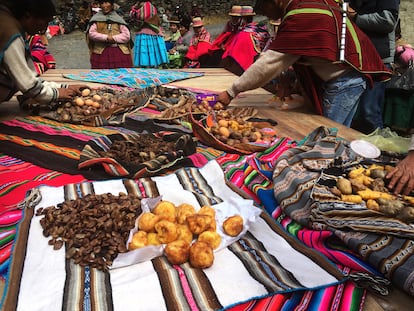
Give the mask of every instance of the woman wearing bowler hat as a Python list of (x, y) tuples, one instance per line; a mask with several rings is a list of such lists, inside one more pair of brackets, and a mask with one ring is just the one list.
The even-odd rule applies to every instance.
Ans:
[(222, 56), (221, 66), (238, 75), (240, 75), (255, 62), (256, 59), (264, 48), (270, 37), (270, 35), (266, 23), (253, 21), (253, 17), (256, 15), (252, 6), (241, 6), (241, 20), (240, 25), (241, 29), (235, 35), (226, 47)]
[(193, 37), (192, 37), (188, 51), (185, 57), (185, 63), (184, 68), (200, 68), (200, 57), (207, 54), (211, 46), (211, 37), (209, 33), (204, 26), (203, 20), (199, 17), (195, 17), (192, 21), (192, 25), (194, 33)]

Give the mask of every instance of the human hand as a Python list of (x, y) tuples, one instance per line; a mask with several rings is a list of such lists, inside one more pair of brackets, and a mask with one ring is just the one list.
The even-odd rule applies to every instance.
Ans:
[(58, 100), (60, 101), (64, 101), (71, 100), (75, 95), (79, 94), (81, 94), (74, 89), (70, 88), (59, 88), (58, 91)]
[(115, 41), (111, 34), (110, 33), (107, 37), (107, 41), (106, 39), (107, 42), (112, 44), (116, 42)]
[(410, 151), (406, 157), (398, 163), (398, 165), (391, 171), (387, 174), (386, 178), (390, 180), (388, 187), (391, 190), (396, 194), (400, 194), (407, 195), (414, 189), (414, 151)]
[(82, 92), (82, 90), (89, 88), (87, 85), (79, 84), (72, 84), (68, 86), (68, 88), (74, 91), (75, 91), (76, 95), (80, 95)]
[(354, 20), (357, 14), (357, 13), (352, 7), (348, 6), (347, 13), (348, 17), (352, 20)]
[(230, 103), (232, 99), (228, 93), (226, 92), (228, 91), (224, 91), (218, 94), (217, 101), (221, 103), (225, 106), (228, 106)]

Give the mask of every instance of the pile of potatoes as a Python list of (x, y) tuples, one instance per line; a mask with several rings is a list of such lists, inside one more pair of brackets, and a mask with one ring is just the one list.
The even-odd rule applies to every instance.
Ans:
[(68, 101), (59, 106), (55, 111), (55, 118), (60, 121), (69, 122), (76, 122), (92, 116), (97, 116), (110, 109), (132, 106), (134, 106), (136, 101), (139, 101), (138, 95), (131, 94), (127, 96), (121, 92), (111, 91), (103, 89), (91, 89), (87, 88), (82, 90), (81, 95), (77, 96), (70, 101)]
[(216, 115), (214, 124), (206, 129), (208, 130), (215, 138), (230, 146), (234, 146), (239, 144), (256, 143), (263, 143), (270, 144), (276, 137), (276, 132), (269, 128), (264, 129), (256, 127), (253, 122), (245, 121), (245, 118), (238, 116), (234, 116), (228, 111), (219, 111)]
[(335, 187), (331, 188), (332, 193), (340, 197), (342, 201), (352, 203), (364, 203), (368, 209), (377, 211), (388, 216), (395, 217), (409, 223), (414, 222), (414, 197), (410, 196), (398, 196), (393, 194), (388, 190), (386, 185), (387, 181), (385, 177), (393, 167), (373, 164), (366, 168), (362, 166), (356, 167), (351, 170), (344, 176), (339, 177)]

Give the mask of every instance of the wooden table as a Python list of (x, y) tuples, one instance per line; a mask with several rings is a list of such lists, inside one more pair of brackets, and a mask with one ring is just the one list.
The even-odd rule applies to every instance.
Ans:
[[(337, 127), (339, 136), (349, 140), (352, 140), (360, 136), (360, 133), (326, 118), (315, 114), (309, 111), (308, 106), (293, 110), (283, 110), (277, 109), (269, 102), (272, 98), (273, 94), (261, 88), (240, 94), (232, 101), (231, 106), (251, 106), (259, 109), (259, 117), (270, 118), (278, 122), (276, 129), (280, 136), (287, 136), (291, 138), (299, 140), (303, 138), (314, 129), (322, 125), (329, 127)], [(213, 92), (220, 92), (228, 88), (237, 77), (233, 74), (222, 68), (206, 68), (204, 69), (186, 69), (187, 72), (203, 72), (204, 76), (179, 81), (168, 84), (176, 87), (201, 89)], [(69, 84), (86, 84), (91, 87), (102, 87), (100, 83), (81, 82), (65, 78), (63, 75), (69, 73), (76, 74), (86, 69), (56, 69), (49, 70), (41, 77), (45, 80)], [(8, 102), (0, 104), (0, 119), (11, 119), (17, 116), (22, 116), (27, 115), (27, 112), (19, 110), (16, 98), (13, 98)]]
[[(300, 108), (292, 110), (284, 110), (276, 109), (269, 101), (273, 95), (269, 92), (260, 88), (255, 90), (249, 91), (241, 94), (232, 101), (231, 106), (251, 106), (257, 108), (259, 112), (258, 116), (275, 120), (278, 124), (275, 128), (279, 135), (289, 137), (297, 140), (301, 140), (314, 129), (322, 125), (329, 127), (334, 127), (338, 129), (338, 136), (350, 140), (360, 137), (361, 133), (319, 115), (312, 113), (307, 105)], [(188, 72), (203, 72), (204, 76), (184, 80), (172, 83), (169, 85), (184, 88), (194, 88), (206, 90), (214, 92), (220, 92), (231, 86), (232, 82), (238, 77), (233, 74), (221, 68), (208, 68), (204, 69), (187, 69)], [(364, 310), (371, 311), (396, 310), (411, 310), (414, 303), (414, 298), (397, 289), (393, 289), (388, 297), (380, 297), (370, 294), (367, 295)], [(103, 85), (98, 83), (80, 82), (62, 77), (68, 73), (76, 74), (86, 69), (55, 69), (49, 70), (42, 76), (44, 80), (72, 84), (86, 84), (90, 87), (100, 87)], [(16, 98), (13, 98), (8, 102), (0, 104), (0, 120), (12, 119), (17, 116), (26, 116), (28, 112), (20, 111)]]

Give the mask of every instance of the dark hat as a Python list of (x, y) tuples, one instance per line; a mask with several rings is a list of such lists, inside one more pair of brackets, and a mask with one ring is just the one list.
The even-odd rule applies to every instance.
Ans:
[(171, 16), (168, 20), (169, 23), (178, 24), (180, 24), (180, 21), (178, 17), (176, 16)]

